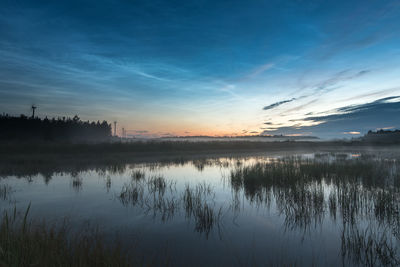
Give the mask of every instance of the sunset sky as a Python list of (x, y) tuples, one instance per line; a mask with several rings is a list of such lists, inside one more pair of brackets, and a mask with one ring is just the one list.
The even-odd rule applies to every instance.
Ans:
[(400, 1), (371, 0), (355, 1), (278, 1), (201, 1), (8, 1), (2, 0), (0, 4), (0, 112), (15, 115), (30, 114), (30, 105), (38, 105), (37, 116), (44, 117), (79, 115), (83, 120), (115, 120), (133, 136), (282, 134), (287, 135), (315, 135), (323, 138), (352, 137), (380, 128), (391, 129), (400, 128)]

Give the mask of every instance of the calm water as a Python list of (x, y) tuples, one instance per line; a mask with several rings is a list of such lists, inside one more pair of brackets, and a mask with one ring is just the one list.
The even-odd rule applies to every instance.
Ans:
[(311, 264), (332, 266), (345, 265), (397, 265), (400, 254), (398, 250), (400, 223), (399, 215), (398, 162), (394, 157), (374, 157), (348, 153), (344, 154), (310, 154), (287, 158), (263, 156), (188, 160), (95, 167), (74, 172), (69, 171), (53, 173), (49, 171), (16, 176), (3, 176), (0, 181), (1, 186), (8, 186), (13, 190), (0, 200), (1, 211), (15, 207), (22, 211), (31, 203), (30, 217), (37, 220), (44, 219), (48, 222), (60, 222), (66, 217), (74, 228), (89, 223), (95, 225), (108, 237), (113, 237), (117, 234), (124, 244), (140, 254), (161, 264), (167, 259), (176, 265), (197, 266), (295, 264), (307, 266)]

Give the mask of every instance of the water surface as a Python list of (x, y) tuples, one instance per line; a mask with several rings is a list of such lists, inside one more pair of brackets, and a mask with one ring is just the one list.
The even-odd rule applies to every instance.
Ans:
[(48, 222), (58, 222), (66, 218), (74, 228), (89, 223), (97, 226), (106, 236), (111, 238), (117, 235), (128, 248), (162, 265), (166, 260), (176, 265), (239, 266), (243, 265), (294, 264), (306, 266), (312, 264), (333, 266), (344, 265), (397, 265), (400, 254), (398, 250), (400, 223), (398, 162), (394, 156), (378, 156), (355, 153), (326, 153), (285, 156), (259, 156), (206, 158), (191, 160), (177, 160), (109, 166), (97, 166), (77, 171), (36, 171), (31, 173), (3, 176), (0, 181), (2, 187), (10, 187), (0, 200), (0, 207), (3, 211), (15, 207), (22, 211), (31, 203), (30, 216), (38, 221), (44, 219)]

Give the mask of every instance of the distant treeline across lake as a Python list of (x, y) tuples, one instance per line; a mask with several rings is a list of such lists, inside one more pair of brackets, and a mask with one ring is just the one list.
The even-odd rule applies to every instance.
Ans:
[(47, 117), (43, 119), (35, 117), (36, 118), (29, 117), (22, 115), (18, 117), (6, 115), (0, 115), (0, 140), (3, 141), (56, 141), (79, 142), (101, 142), (109, 140), (111, 136), (111, 125), (106, 121), (98, 122), (81, 121), (78, 116), (57, 118), (48, 119)]
[[(400, 144), (400, 130), (384, 131), (385, 130), (370, 131), (362, 137), (352, 139), (334, 140), (322, 140), (316, 137), (310, 136), (295, 137), (282, 135), (268, 136), (215, 137), (178, 137), (149, 139), (131, 138), (125, 138), (113, 137), (111, 124), (106, 121), (82, 121), (77, 115), (73, 117), (44, 118), (32, 117), (21, 115), (18, 117), (5, 114), (0, 115), (0, 143), (10, 144), (14, 145), (19, 144), (25, 147), (29, 144), (37, 144), (44, 145), (44, 143), (85, 144), (114, 143), (113, 147), (106, 147), (111, 150), (143, 152), (156, 151), (188, 151), (221, 150), (258, 150), (281, 149), (285, 148), (296, 149), (303, 147), (313, 148), (330, 146), (334, 143), (341, 146), (366, 145), (375, 145), (382, 144), (387, 145), (396, 144)], [(265, 143), (276, 143), (274, 144), (263, 144)]]

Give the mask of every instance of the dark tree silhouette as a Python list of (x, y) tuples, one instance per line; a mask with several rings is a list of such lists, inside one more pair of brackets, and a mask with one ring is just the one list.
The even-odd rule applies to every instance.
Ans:
[(362, 140), (366, 142), (377, 143), (400, 143), (400, 130), (385, 130), (381, 129), (376, 131), (375, 132), (370, 130), (362, 139)]
[(17, 117), (6, 115), (0, 115), (0, 141), (56, 141), (79, 142), (98, 142), (107, 141), (111, 136), (111, 125), (106, 121), (98, 122), (81, 121), (77, 115), (72, 118), (65, 118), (67, 117), (47, 119), (47, 117), (43, 119), (37, 118), (29, 118), (24, 115)]

